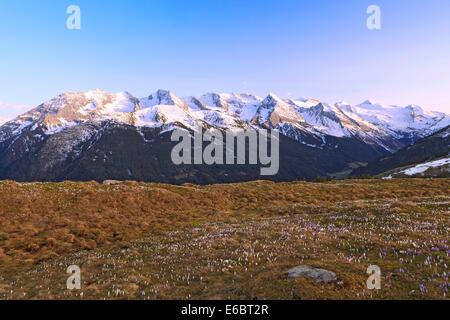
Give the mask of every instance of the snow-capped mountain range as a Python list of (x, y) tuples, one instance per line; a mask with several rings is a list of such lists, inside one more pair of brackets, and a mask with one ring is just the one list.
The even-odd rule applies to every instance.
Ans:
[(395, 151), (395, 147), (383, 144), (386, 137), (413, 142), (413, 140), (430, 134), (450, 124), (450, 116), (440, 112), (426, 111), (419, 106), (411, 105), (405, 107), (380, 105), (367, 100), (357, 106), (342, 102), (332, 105), (313, 99), (282, 99), (272, 93), (264, 98), (249, 94), (228, 94), (208, 93), (200, 97), (192, 97), (180, 98), (170, 91), (159, 90), (145, 98), (137, 98), (127, 92), (109, 93), (102, 90), (95, 90), (82, 93), (64, 93), (19, 116), (3, 125), (0, 131), (0, 141), (4, 140), (11, 134), (15, 135), (25, 128), (42, 127), (48, 136), (84, 122), (99, 122), (110, 120), (131, 124), (137, 127), (162, 127), (169, 129), (179, 124), (192, 128), (196, 121), (202, 121), (214, 126), (225, 129), (234, 129), (251, 126), (255, 127), (277, 129), (283, 134), (300, 141), (303, 133), (313, 134), (323, 140), (324, 136), (347, 137), (357, 136), (369, 143), (378, 143), (390, 152)]
[(249, 94), (228, 94), (208, 93), (199, 97), (180, 98), (170, 91), (159, 90), (143, 98), (137, 98), (127, 92), (109, 93), (102, 90), (95, 90), (82, 93), (64, 93), (9, 121), (0, 126), (0, 179), (11, 179), (23, 181), (40, 181), (72, 179), (78, 180), (129, 179), (175, 183), (191, 182), (204, 183), (245, 181), (261, 178), (253, 169), (236, 166), (223, 169), (208, 166), (192, 168), (172, 165), (170, 161), (170, 133), (176, 126), (191, 130), (197, 122), (223, 130), (235, 130), (249, 128), (274, 129), (280, 131), (280, 172), (273, 180), (313, 179), (320, 175), (331, 175), (390, 154), (449, 125), (450, 116), (440, 112), (426, 111), (420, 107), (411, 105), (406, 107), (386, 106), (366, 101), (358, 106), (342, 102), (333, 105), (313, 99), (283, 99), (272, 93), (263, 98)]

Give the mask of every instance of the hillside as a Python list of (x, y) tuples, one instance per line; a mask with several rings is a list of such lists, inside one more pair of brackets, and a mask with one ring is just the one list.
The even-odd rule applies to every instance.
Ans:
[(446, 157), (437, 159), (430, 161), (409, 166), (401, 168), (397, 168), (393, 170), (385, 172), (379, 175), (384, 179), (399, 178), (411, 177), (422, 178), (446, 178), (450, 177), (450, 157)]
[(447, 156), (450, 154), (450, 126), (449, 126), (427, 137), (418, 140), (414, 145), (406, 147), (391, 155), (382, 157), (370, 163), (366, 166), (355, 169), (352, 174), (357, 176), (366, 174), (387, 176), (390, 172), (399, 172), (412, 166), (437, 160)]

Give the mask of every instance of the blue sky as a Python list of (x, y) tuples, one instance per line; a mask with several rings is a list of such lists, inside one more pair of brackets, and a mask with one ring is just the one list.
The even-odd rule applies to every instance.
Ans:
[[(180, 96), (199, 95), (209, 91), (226, 92), (248, 92), (263, 96), (272, 91), (282, 97), (313, 97), (330, 103), (342, 100), (357, 104), (368, 98), (382, 103), (404, 105), (414, 103), (433, 109), (450, 112), (450, 0), (419, 1), (397, 0), (347, 0), (343, 1), (255, 0), (182, 0), (127, 0), (0, 0), (0, 117), (10, 117), (66, 91), (83, 91), (100, 88), (113, 92), (126, 90), (139, 97), (146, 96), (159, 88), (168, 89)], [(377, 4), (381, 9), (382, 30), (372, 32), (366, 28), (367, 6)], [(81, 8), (81, 30), (68, 30), (66, 8), (73, 3)]]

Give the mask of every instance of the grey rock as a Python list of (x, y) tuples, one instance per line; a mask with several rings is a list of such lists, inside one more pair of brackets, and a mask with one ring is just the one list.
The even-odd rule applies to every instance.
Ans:
[(288, 278), (293, 278), (304, 277), (314, 279), (316, 279), (316, 282), (324, 282), (326, 283), (337, 280), (337, 277), (335, 273), (324, 269), (316, 268), (309, 266), (305, 265), (301, 265), (293, 268), (288, 271)]
[(106, 185), (114, 185), (122, 183), (120, 182), (122, 181), (114, 180), (106, 180), (101, 184)]

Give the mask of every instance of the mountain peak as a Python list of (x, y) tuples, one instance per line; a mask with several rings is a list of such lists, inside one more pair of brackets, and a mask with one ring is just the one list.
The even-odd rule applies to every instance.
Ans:
[(80, 98), (82, 97), (88, 99), (97, 100), (101, 100), (110, 95), (111, 94), (102, 89), (94, 89), (96, 90), (91, 90), (84, 92), (66, 92), (59, 95), (55, 98), (61, 97), (72, 98)]
[(278, 96), (271, 92), (261, 103), (261, 107), (268, 108), (273, 108), (277, 105), (281, 103), (281, 104), (285, 104), (285, 102), (280, 98)]
[(229, 110), (229, 106), (225, 98), (225, 96), (227, 95), (214, 92), (210, 92), (203, 95), (202, 95), (201, 99), (207, 106), (220, 108), (221, 109), (227, 111)]
[(89, 95), (105, 95), (109, 93), (106, 90), (99, 88), (91, 90), (90, 90), (84, 93), (84, 94)]
[(418, 105), (411, 104), (409, 105), (405, 108), (412, 110), (416, 110), (423, 111), (423, 109)]
[(188, 107), (184, 101), (175, 95), (175, 94), (168, 90), (159, 89), (154, 93), (150, 94), (147, 98), (140, 99), (140, 107), (145, 108), (152, 107), (156, 105), (165, 105), (176, 106), (180, 107), (185, 110), (188, 110)]
[(267, 99), (271, 99), (277, 101), (284, 101), (274, 93), (272, 92), (270, 92), (266, 98)]
[(176, 104), (174, 100), (175, 96), (171, 91), (162, 89), (159, 89), (154, 93), (149, 96), (150, 101), (151, 100), (155, 99), (157, 100), (157, 104), (172, 105)]
[(360, 105), (374, 105), (375, 103), (373, 101), (369, 100), (365, 100), (365, 101), (359, 104)]

